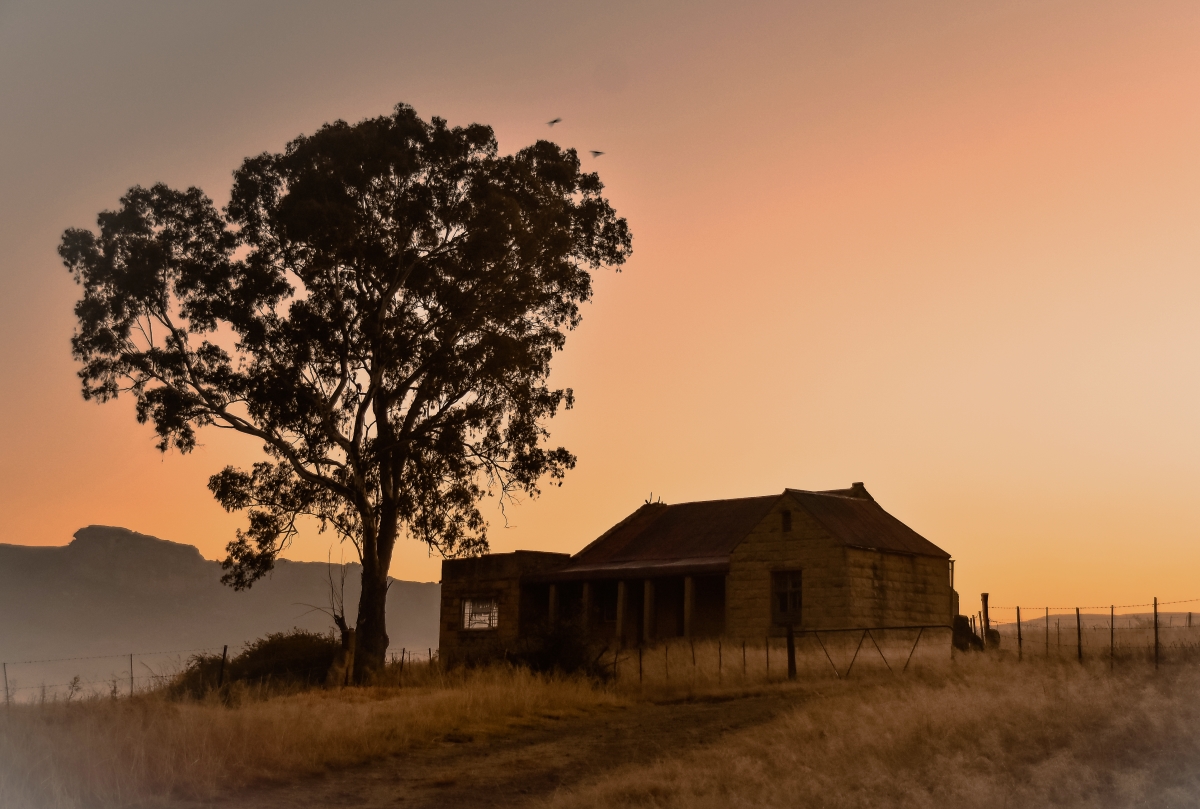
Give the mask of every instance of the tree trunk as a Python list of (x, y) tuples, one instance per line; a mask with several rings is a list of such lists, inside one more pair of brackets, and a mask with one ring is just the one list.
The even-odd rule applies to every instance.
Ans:
[(353, 659), (354, 672), (353, 677), (355, 683), (360, 685), (369, 684), (382, 672), (389, 640), (386, 630), (386, 599), (388, 588), (386, 569), (364, 565), (362, 577), (362, 588), (355, 631), (355, 653)]

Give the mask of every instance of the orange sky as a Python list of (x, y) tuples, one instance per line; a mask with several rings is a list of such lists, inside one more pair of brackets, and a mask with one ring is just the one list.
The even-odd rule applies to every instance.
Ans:
[[(192, 457), (160, 456), (126, 400), (103, 407), (82, 403), (68, 346), (77, 290), (53, 253), (63, 227), (88, 225), (132, 183), (197, 184), (221, 202), (238, 161), (333, 119), (382, 115), (400, 100), (457, 124), (490, 123), (507, 151), (551, 134), (561, 144), (607, 152), (593, 163), (634, 232), (634, 256), (622, 274), (601, 274), (583, 322), (556, 363), (555, 382), (575, 387), (579, 403), (552, 430), (580, 459), (564, 486), (492, 520), (492, 548), (575, 551), (651, 495), (673, 502), (865, 483), (883, 506), (954, 555), (965, 609), (986, 589), (998, 604), (1089, 605), (1200, 597), (1200, 512), (1200, 272), (1200, 5), (1182, 2), (509, 4), (62, 3), (0, 2), (0, 377), (7, 381), (0, 403), (0, 542), (62, 544), (83, 524), (114, 524), (192, 544), (216, 559), (241, 518), (221, 513), (203, 483), (222, 464), (254, 460), (254, 442), (216, 433)], [(398, 578), (438, 579), (438, 562), (409, 542), (391, 571)], [(289, 551), (293, 559), (325, 559), (330, 538), (311, 534)]]

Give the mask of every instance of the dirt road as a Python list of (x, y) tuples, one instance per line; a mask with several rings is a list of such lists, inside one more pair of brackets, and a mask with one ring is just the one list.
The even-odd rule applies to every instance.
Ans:
[(435, 807), (442, 809), (524, 806), (559, 789), (583, 783), (624, 765), (645, 763), (710, 743), (730, 732), (767, 722), (799, 703), (800, 693), (774, 692), (752, 696), (667, 703), (646, 703), (569, 718), (539, 717), (505, 735), (479, 739), (449, 736), (438, 743), (368, 765), (277, 786), (261, 787), (219, 801), (179, 805), (188, 809), (237, 807), (241, 809), (304, 809), (320, 807), (404, 808)]

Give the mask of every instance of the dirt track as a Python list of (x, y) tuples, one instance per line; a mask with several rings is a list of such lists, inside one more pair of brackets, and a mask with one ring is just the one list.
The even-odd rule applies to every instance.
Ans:
[(241, 809), (302, 809), (310, 807), (437, 807), (444, 809), (524, 806), (561, 788), (583, 783), (627, 764), (641, 764), (710, 743), (725, 733), (764, 723), (799, 703), (798, 693), (778, 692), (745, 697), (660, 704), (641, 703), (629, 708), (604, 710), (587, 716), (562, 719), (542, 717), (501, 736), (488, 738), (448, 737), (433, 745), (367, 765), (281, 785), (255, 789), (219, 801), (186, 804), (190, 807), (237, 807)]

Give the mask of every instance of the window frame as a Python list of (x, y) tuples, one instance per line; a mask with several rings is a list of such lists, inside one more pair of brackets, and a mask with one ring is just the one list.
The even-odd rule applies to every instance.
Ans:
[[(494, 595), (476, 595), (461, 598), (459, 630), (468, 632), (491, 631), (498, 629), (499, 623), (499, 598)], [(490, 608), (486, 610), (476, 608), (490, 603)], [(481, 625), (479, 616), (486, 616)]]
[[(772, 624), (784, 626), (790, 625), (797, 626), (801, 624), (803, 612), (803, 569), (773, 569), (770, 574), (770, 603)], [(787, 599), (788, 606), (784, 609), (780, 609), (780, 596)]]

